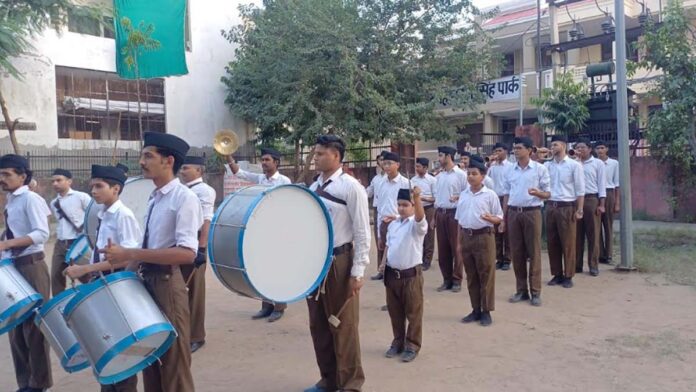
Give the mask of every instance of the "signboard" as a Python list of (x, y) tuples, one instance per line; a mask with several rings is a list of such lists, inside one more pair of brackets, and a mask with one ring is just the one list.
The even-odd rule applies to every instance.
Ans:
[(520, 99), (520, 80), (518, 76), (514, 75), (502, 78), (501, 78), (486, 82), (478, 83), (479, 90), (484, 96), (487, 103), (500, 101)]

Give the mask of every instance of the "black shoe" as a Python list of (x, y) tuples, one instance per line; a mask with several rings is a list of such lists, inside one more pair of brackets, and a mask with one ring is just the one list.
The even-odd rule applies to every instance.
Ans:
[(561, 275), (555, 275), (547, 284), (547, 285), (552, 286), (558, 285), (563, 283), (564, 279), (565, 278)]
[(607, 264), (611, 264), (611, 260), (606, 258), (602, 258), (600, 257), (598, 261), (600, 262), (598, 263)]
[(565, 278), (562, 284), (563, 287), (566, 288), (572, 288), (574, 285), (572, 279), (573, 278)]
[(271, 308), (267, 309), (263, 308), (251, 317), (255, 320), (260, 319), (262, 319), (268, 317), (273, 313), (273, 309)]
[(452, 285), (451, 291), (455, 293), (457, 293), (461, 292), (461, 284), (456, 284), (456, 283)]
[(430, 269), (431, 265), (429, 264), (423, 263), (422, 267), (422, 271), (426, 271)]
[(529, 293), (525, 292), (520, 293), (518, 292), (509, 298), (509, 302), (514, 303), (530, 300)]
[(326, 389), (315, 385), (311, 387), (304, 390), (304, 392), (330, 392)]
[(370, 278), (372, 280), (382, 280), (384, 277), (385, 276), (381, 273), (379, 273), (375, 275)]
[(481, 313), (480, 321), (480, 325), (483, 326), (490, 326), (492, 323), (492, 319), (490, 313), (491, 312), (486, 311)]
[(446, 283), (444, 283), (436, 289), (439, 292), (447, 291), (452, 289), (453, 285), (450, 283), (444, 282)]
[(284, 311), (273, 311), (268, 318), (267, 322), (274, 322), (280, 319), (284, 316)]
[(401, 361), (406, 363), (411, 362), (416, 358), (418, 354), (414, 350), (408, 349), (406, 349), (401, 356)]
[(502, 265), (501, 270), (506, 271), (510, 270), (510, 263), (508, 262), (504, 262)]
[(470, 314), (461, 319), (462, 324), (463, 323), (470, 323), (475, 321), (479, 321), (481, 318), (481, 311), (479, 310), (473, 310)]
[(390, 358), (392, 358), (398, 355), (402, 352), (402, 351), (403, 350), (393, 346), (389, 346), (391, 347), (385, 352), (385, 357)]
[(499, 262), (501, 261), (497, 262), (496, 263), (496, 270), (498, 270), (502, 269), (503, 262)]
[(388, 307), (387, 305), (383, 305), (380, 309), (382, 311), (388, 311)]
[(580, 268), (576, 268), (575, 272), (577, 273), (581, 273), (583, 272), (583, 268), (581, 266)]
[(596, 268), (590, 268), (590, 275), (595, 277), (599, 275), (599, 270)]
[(201, 341), (199, 342), (192, 342), (191, 345), (191, 353), (195, 353), (197, 351), (202, 347), (205, 345), (205, 341)]
[(20, 390), (23, 392), (44, 392), (45, 390), (46, 389), (38, 388), (27, 387), (23, 389)]
[(540, 295), (538, 294), (532, 294), (531, 301), (530, 300), (531, 305), (536, 306), (541, 306), (541, 302)]

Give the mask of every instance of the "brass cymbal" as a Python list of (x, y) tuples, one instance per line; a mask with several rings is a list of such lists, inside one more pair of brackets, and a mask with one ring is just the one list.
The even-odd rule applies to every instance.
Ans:
[(234, 131), (227, 129), (216, 132), (213, 142), (213, 147), (219, 154), (224, 155), (230, 155), (237, 151), (239, 147), (239, 141), (237, 135)]

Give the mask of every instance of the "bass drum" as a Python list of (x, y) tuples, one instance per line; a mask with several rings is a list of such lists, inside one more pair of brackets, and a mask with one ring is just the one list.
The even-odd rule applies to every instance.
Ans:
[(288, 303), (304, 299), (320, 285), (326, 275), (332, 261), (333, 233), (329, 214), (321, 200), (307, 188), (295, 185), (284, 185), (272, 188), (255, 185), (240, 190), (228, 196), (217, 210), (211, 223), (208, 246), (210, 263), (215, 274), (225, 287), (239, 294), (278, 303)]
[(42, 304), (43, 298), (26, 280), (15, 267), (12, 259), (4, 259), (0, 261), (0, 335), (11, 330), (33, 315), (33, 310)]

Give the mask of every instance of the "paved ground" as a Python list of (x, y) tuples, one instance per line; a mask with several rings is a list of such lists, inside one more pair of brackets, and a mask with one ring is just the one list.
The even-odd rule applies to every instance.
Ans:
[[(496, 284), (497, 309), (493, 314), (494, 324), (487, 328), (459, 323), (459, 319), (470, 311), (467, 293), (438, 293), (434, 290), (440, 282), (439, 270), (426, 272), (425, 300), (424, 347), (416, 361), (408, 365), (384, 358), (383, 354), (391, 340), (388, 315), (378, 309), (384, 302), (384, 291), (380, 283), (368, 281), (361, 297), (361, 325), (362, 357), (367, 379), (364, 391), (634, 391), (696, 391), (696, 327), (696, 290), (692, 287), (671, 285), (658, 275), (622, 274), (603, 268), (599, 277), (577, 276), (574, 289), (543, 287), (543, 307), (534, 308), (527, 304), (509, 304), (506, 299), (514, 290), (513, 271), (498, 272)], [(274, 324), (249, 319), (259, 306), (258, 302), (237, 296), (227, 290), (208, 272), (208, 344), (192, 358), (197, 391), (299, 391), (315, 382), (318, 376), (307, 325), (307, 311), (304, 303), (291, 304), (285, 318)], [(65, 373), (53, 356), (55, 392), (99, 390), (89, 370), (71, 375)], [(7, 338), (3, 336), (0, 340), (0, 391), (16, 390)], [(544, 256), (544, 281), (549, 278), (547, 261)]]

